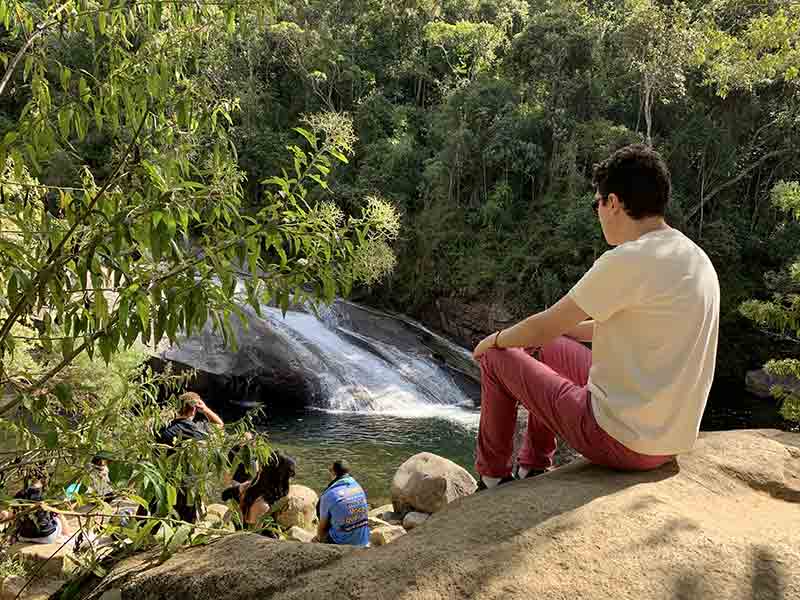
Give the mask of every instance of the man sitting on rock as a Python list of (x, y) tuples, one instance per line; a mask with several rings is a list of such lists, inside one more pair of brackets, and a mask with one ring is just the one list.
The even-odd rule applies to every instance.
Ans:
[(365, 546), (369, 545), (370, 533), (368, 522), (368, 506), (365, 492), (351, 475), (348, 463), (343, 460), (336, 460), (331, 464), (330, 471), (334, 478), (321, 495), (318, 506), (319, 525), (315, 540), (324, 543), (346, 545)]
[[(594, 168), (595, 208), (606, 241), (615, 248), (601, 255), (578, 283), (554, 305), (509, 328), (489, 335), (476, 346), (473, 356), (480, 361), (482, 385), (481, 419), (477, 445), (476, 471), (481, 475), (480, 489), (512, 480), (512, 457), (517, 408), (520, 402), (529, 412), (526, 437), (519, 454), (519, 478), (542, 473), (551, 467), (558, 435), (593, 463), (621, 470), (650, 470), (693, 448), (715, 369), (720, 301), (717, 273), (707, 255), (691, 240), (665, 222), (664, 214), (671, 194), (670, 174), (662, 158), (649, 147), (634, 145), (620, 149)], [(592, 342), (592, 351), (578, 342)]]

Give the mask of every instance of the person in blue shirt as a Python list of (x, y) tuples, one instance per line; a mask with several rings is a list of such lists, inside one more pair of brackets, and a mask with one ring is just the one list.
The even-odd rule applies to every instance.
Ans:
[(321, 495), (318, 506), (319, 522), (316, 540), (320, 542), (344, 545), (365, 546), (369, 545), (370, 533), (368, 522), (368, 506), (365, 492), (351, 475), (348, 463), (343, 460), (335, 460), (329, 469), (334, 478)]

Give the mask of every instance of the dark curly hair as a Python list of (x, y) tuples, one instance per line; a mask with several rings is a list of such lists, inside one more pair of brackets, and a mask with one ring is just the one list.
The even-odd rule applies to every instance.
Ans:
[(271, 505), (284, 496), (289, 492), (290, 479), (296, 475), (296, 463), (294, 459), (280, 451), (272, 451), (266, 465), (262, 466), (255, 478), (245, 492), (242, 502), (242, 511), (245, 516), (252, 505), (259, 497), (263, 497), (266, 502)]
[(640, 144), (624, 146), (599, 164), (594, 165), (593, 184), (605, 203), (609, 194), (614, 193), (621, 201), (627, 214), (635, 220), (653, 216), (664, 216), (671, 194), (670, 174), (667, 165), (661, 156), (650, 147)]

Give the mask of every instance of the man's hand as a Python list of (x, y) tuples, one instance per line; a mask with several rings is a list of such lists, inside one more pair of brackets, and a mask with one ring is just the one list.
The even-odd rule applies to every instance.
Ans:
[(224, 423), (220, 417), (216, 413), (206, 406), (206, 404), (200, 399), (195, 405), (196, 410), (203, 413), (210, 423), (220, 426), (224, 426)]
[(533, 315), (511, 327), (504, 329), (496, 339), (496, 332), (489, 335), (476, 346), (473, 352), (473, 356), (476, 360), (492, 347), (505, 348), (517, 348), (540, 347), (556, 338), (588, 318), (587, 314), (568, 296), (564, 296), (555, 304), (546, 310)]
[(481, 355), (483, 355), (485, 352), (494, 347), (496, 332), (486, 337), (477, 345), (473, 351), (473, 357), (475, 360), (479, 360)]

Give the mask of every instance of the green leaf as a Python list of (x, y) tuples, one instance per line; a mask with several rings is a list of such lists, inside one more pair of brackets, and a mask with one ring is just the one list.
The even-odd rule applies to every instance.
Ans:
[(166, 497), (167, 505), (170, 509), (174, 507), (177, 501), (177, 492), (176, 487), (171, 484), (167, 483), (165, 486), (166, 493)]
[(66, 337), (61, 340), (61, 348), (62, 355), (65, 359), (73, 352), (74, 346), (74, 338), (70, 337)]
[(60, 76), (60, 80), (62, 88), (65, 93), (68, 92), (70, 80), (71, 80), (71, 71), (67, 66), (62, 66)]
[(62, 137), (66, 140), (69, 138), (71, 124), (73, 116), (73, 112), (71, 106), (64, 106), (58, 113), (58, 119), (59, 131)]
[(149, 302), (147, 296), (139, 296), (136, 301), (137, 313), (142, 327), (142, 331), (147, 330), (149, 322)]
[(172, 214), (168, 212), (164, 217), (164, 222), (166, 226), (166, 233), (169, 239), (174, 237), (176, 230), (176, 221)]
[(91, 94), (87, 83), (85, 78), (82, 76), (79, 80), (78, 87), (79, 96), (84, 104), (88, 105), (91, 98)]
[(59, 435), (57, 431), (52, 431), (52, 430), (45, 433), (44, 437), (45, 447), (48, 449), (54, 449), (58, 447), (59, 443)]
[(348, 160), (346, 156), (339, 151), (335, 149), (331, 149), (330, 148), (329, 153), (336, 158), (341, 162), (345, 164), (348, 164)]
[(74, 118), (76, 133), (78, 137), (79, 141), (84, 141), (86, 137), (87, 133), (87, 122), (82, 111), (80, 109), (74, 113)]
[(311, 132), (301, 127), (297, 127), (293, 130), (303, 136), (316, 151), (318, 145), (318, 141), (316, 136)]
[(33, 57), (30, 55), (28, 55), (25, 60), (24, 64), (23, 75), (23, 81), (27, 81), (34, 64)]

